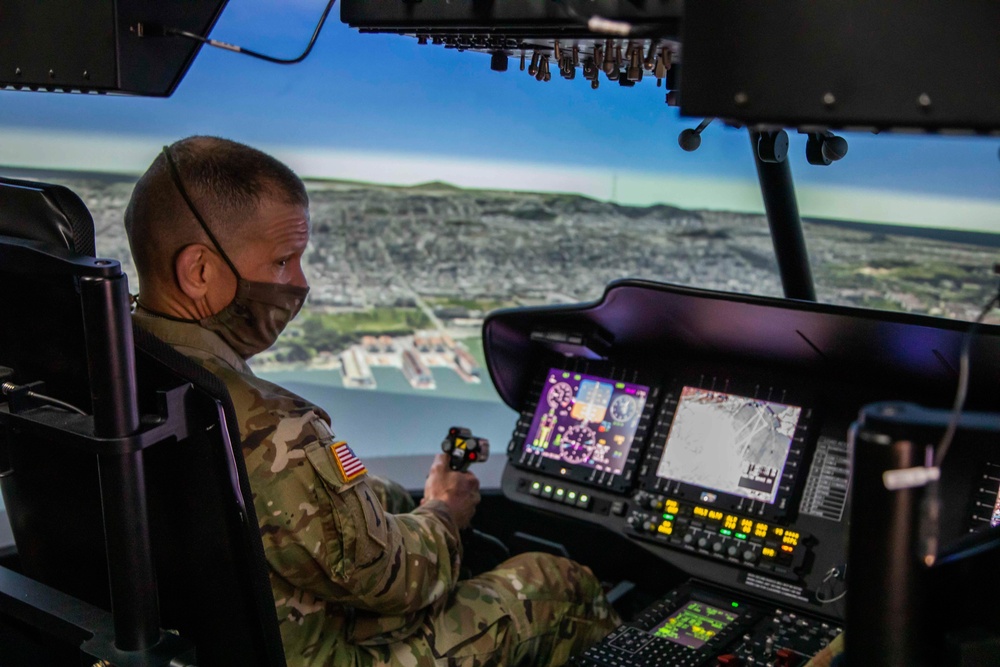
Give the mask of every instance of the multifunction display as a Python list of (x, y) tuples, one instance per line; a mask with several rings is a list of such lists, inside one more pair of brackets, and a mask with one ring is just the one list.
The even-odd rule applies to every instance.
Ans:
[(649, 395), (650, 387), (576, 372), (550, 369), (530, 428), (524, 442), (524, 452), (544, 459), (618, 475), (622, 474), (636, 435), (637, 428)]
[(663, 638), (690, 648), (698, 649), (711, 640), (727, 627), (739, 618), (738, 614), (715, 607), (700, 601), (692, 600), (673, 613), (663, 622), (651, 631), (654, 636)]
[(678, 481), (753, 500), (773, 504), (777, 498), (779, 485), (802, 412), (800, 407), (685, 385), (681, 391), (662, 457), (656, 471), (657, 477)]

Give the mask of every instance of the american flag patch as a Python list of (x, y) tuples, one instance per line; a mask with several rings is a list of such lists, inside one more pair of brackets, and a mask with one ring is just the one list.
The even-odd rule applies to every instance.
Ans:
[(342, 478), (345, 483), (350, 481), (366, 473), (367, 470), (364, 464), (356, 456), (346, 442), (338, 442), (330, 445), (329, 448), (338, 467)]

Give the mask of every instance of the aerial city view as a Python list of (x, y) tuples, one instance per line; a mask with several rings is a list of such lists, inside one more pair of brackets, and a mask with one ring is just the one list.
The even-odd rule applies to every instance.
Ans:
[[(780, 296), (780, 284), (767, 225), (762, 215), (716, 210), (688, 210), (664, 205), (626, 206), (577, 195), (464, 189), (438, 182), (409, 187), (340, 181), (310, 181), (313, 235), (303, 263), (312, 288), (305, 308), (271, 350), (252, 360), (256, 370), (279, 379), (309, 371), (313, 381), (354, 389), (441, 393), (455, 397), (495, 400), (495, 394), (485, 373), (480, 334), (484, 315), (496, 308), (590, 301), (599, 298), (608, 282), (629, 276), (711, 289)], [(974, 318), (995, 287), (991, 269), (996, 253), (987, 236), (924, 238), (918, 230), (812, 220), (804, 225), (820, 300), (832, 303), (906, 311), (968, 320)], [(135, 178), (117, 175), (20, 171), (15, 174), (61, 182), (80, 194), (94, 215), (99, 254), (121, 260), (137, 289), (121, 218)]]

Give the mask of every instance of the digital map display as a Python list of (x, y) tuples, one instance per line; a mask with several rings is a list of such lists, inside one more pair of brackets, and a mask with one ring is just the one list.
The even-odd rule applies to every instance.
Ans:
[(691, 600), (683, 607), (675, 612), (660, 625), (652, 631), (653, 635), (667, 639), (671, 641), (694, 649), (698, 649), (738, 618), (737, 614), (714, 607), (699, 601)]
[(742, 396), (692, 387), (684, 387), (670, 429), (662, 458), (656, 472), (657, 476), (769, 503), (775, 503), (778, 484), (781, 478), (794, 434), (802, 412), (802, 408)]
[(524, 451), (568, 464), (621, 474), (649, 393), (649, 387), (550, 368), (524, 447)]

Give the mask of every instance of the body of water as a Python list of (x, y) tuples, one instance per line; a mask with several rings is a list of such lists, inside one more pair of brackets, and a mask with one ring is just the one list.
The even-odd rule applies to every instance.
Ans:
[(397, 369), (373, 368), (379, 390), (350, 389), (343, 387), (339, 370), (317, 370), (257, 372), (260, 377), (285, 387), (329, 411), (337, 437), (347, 441), (361, 459), (418, 454), (432, 454), (440, 451), (440, 445), (450, 426), (463, 426), (471, 429), (475, 435), (488, 438), (491, 444), (491, 457), (503, 457), (519, 415), (500, 400), (488, 378), (478, 385), (465, 383), (450, 369), (432, 368), (438, 390), (414, 390)]

